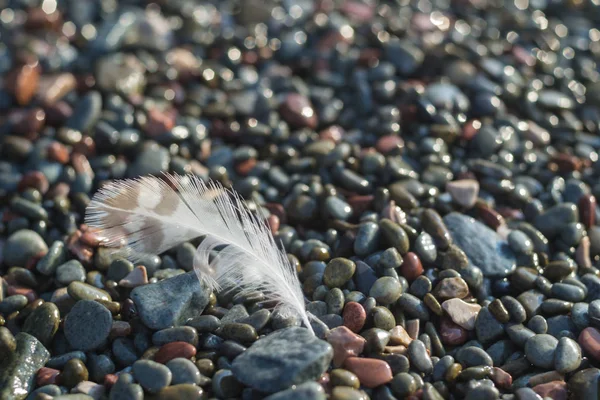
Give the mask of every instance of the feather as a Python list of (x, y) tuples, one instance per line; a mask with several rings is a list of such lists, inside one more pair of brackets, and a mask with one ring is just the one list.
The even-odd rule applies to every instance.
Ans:
[(268, 300), (277, 303), (278, 310), (285, 314), (292, 313), (300, 317), (308, 329), (312, 331), (299, 280), (285, 253), (278, 248), (269, 228), (263, 220), (253, 215), (240, 195), (213, 181), (206, 183), (195, 176), (189, 175), (184, 176), (164, 174), (164, 178), (146, 177), (111, 182), (102, 187), (94, 196), (86, 210), (86, 224), (101, 231), (106, 247), (124, 247), (129, 258), (135, 259), (139, 254), (150, 253), (159, 254), (175, 246), (198, 237), (204, 236), (195, 253), (194, 260), (194, 270), (202, 282), (215, 291), (237, 289), (243, 292), (262, 291)]

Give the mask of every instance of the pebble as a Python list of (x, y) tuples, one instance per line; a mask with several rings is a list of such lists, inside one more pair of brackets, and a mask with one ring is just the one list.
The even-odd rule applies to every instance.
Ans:
[(366, 343), (365, 338), (354, 333), (344, 325), (330, 330), (326, 335), (326, 339), (332, 347), (333, 351), (333, 364), (335, 367), (339, 367), (343, 365), (345, 360), (349, 357), (354, 357), (358, 356), (362, 353)]
[(580, 365), (582, 360), (581, 349), (577, 342), (567, 337), (563, 337), (559, 339), (555, 354), (554, 367), (559, 373), (567, 373), (575, 371)]
[(571, 203), (565, 203), (554, 206), (543, 213), (535, 218), (534, 225), (545, 237), (552, 238), (555, 236), (570, 223), (578, 222), (579, 218), (578, 210), (576, 205)]
[(376, 299), (378, 303), (385, 304), (390, 304), (395, 302), (401, 297), (402, 293), (402, 288), (398, 280), (392, 277), (385, 276), (376, 280), (371, 288), (368, 295)]
[(365, 324), (367, 316), (364, 308), (361, 304), (356, 302), (351, 301), (346, 303), (343, 310), (343, 316), (344, 326), (356, 333), (362, 329)]
[(450, 232), (455, 243), (465, 252), (469, 259), (474, 265), (478, 266), (486, 277), (504, 277), (508, 275), (516, 269), (516, 258), (509, 246), (499, 235), (480, 222), (469, 217), (456, 213), (450, 213), (444, 217), (444, 222)]
[[(201, 286), (193, 271), (163, 280), (159, 282), (136, 287), (131, 293), (131, 297), (143, 322), (147, 327), (157, 330), (164, 329), (174, 325), (183, 325), (188, 319), (201, 313), (208, 303), (208, 294), (206, 289)], [(163, 307), (162, 304), (169, 304), (168, 308)]]
[(84, 363), (80, 359), (74, 358), (66, 362), (60, 375), (60, 383), (68, 388), (72, 388), (76, 386), (81, 382), (88, 380), (89, 374), (87, 369)]
[(265, 400), (324, 400), (327, 398), (324, 391), (323, 387), (319, 384), (315, 382), (306, 382), (292, 387), (288, 389), (279, 392), (266, 397)]
[(466, 179), (462, 180), (458, 180), (446, 183), (446, 191), (451, 195), (453, 200), (459, 205), (463, 207), (468, 209), (474, 206), (478, 196), (480, 187), (478, 181), (471, 179)]
[(467, 330), (473, 330), (475, 327), (475, 323), (480, 310), (481, 310), (481, 306), (477, 304), (469, 304), (457, 298), (447, 300), (442, 303), (442, 309), (446, 312), (453, 322)]
[(528, 360), (533, 364), (541, 368), (552, 368), (554, 363), (554, 357), (558, 341), (556, 338), (548, 334), (538, 334), (533, 336), (526, 341), (524, 349)]
[(483, 343), (492, 343), (496, 341), (502, 337), (504, 333), (504, 328), (502, 324), (495, 319), (487, 307), (482, 307), (477, 316), (475, 323), (475, 330), (478, 340)]
[(172, 342), (162, 345), (154, 356), (154, 361), (164, 364), (175, 358), (184, 358), (189, 359), (195, 356), (197, 352), (196, 347), (188, 343), (184, 342)]
[(440, 281), (435, 287), (432, 292), (435, 297), (442, 301), (455, 298), (462, 299), (466, 297), (469, 293), (469, 289), (467, 284), (462, 278), (458, 277), (453, 277), (451, 278), (445, 278)]
[(65, 319), (64, 328), (65, 336), (71, 347), (76, 350), (87, 351), (94, 350), (104, 345), (110, 333), (112, 326), (112, 316), (109, 310), (97, 302), (89, 300), (81, 300), (76, 303)]
[(192, 384), (175, 384), (168, 387), (163, 388), (157, 393), (157, 397), (164, 400), (177, 400), (183, 398), (193, 400), (202, 400), (204, 392), (202, 388)]
[(36, 337), (40, 342), (46, 346), (50, 344), (59, 327), (61, 317), (58, 309), (55, 304), (49, 302), (45, 302), (35, 309), (31, 313), (27, 318), (24, 323), (22, 331)]
[(172, 374), (169, 368), (162, 364), (149, 360), (137, 360), (132, 367), (132, 372), (133, 376), (136, 380), (144, 389), (150, 393), (157, 393), (162, 389), (170, 385), (172, 378)]
[(344, 368), (353, 373), (357, 376), (362, 386), (369, 388), (374, 388), (384, 384), (392, 380), (393, 376), (390, 366), (385, 361), (376, 359), (368, 358), (350, 357), (344, 361)]
[(4, 263), (10, 266), (27, 267), (29, 262), (33, 259), (45, 256), (49, 250), (43, 238), (35, 231), (25, 229), (21, 229), (9, 236), (5, 243), (3, 257), (4, 255)]
[(418, 340), (413, 340), (408, 347), (408, 355), (411, 365), (415, 367), (419, 372), (426, 373), (431, 373), (433, 369), (433, 365), (431, 359), (428, 354), (425, 345), (422, 341)]
[(329, 262), (325, 268), (323, 276), (323, 283), (329, 287), (340, 287), (350, 280), (354, 274), (356, 269), (356, 264), (350, 260), (343, 258), (334, 258)]
[(111, 296), (104, 290), (95, 287), (86, 283), (77, 281), (73, 281), (68, 285), (67, 290), (68, 293), (71, 298), (77, 301), (80, 300), (99, 300), (112, 301)]
[(50, 353), (38, 339), (24, 332), (15, 335), (16, 348), (1, 361), (0, 376), (0, 397), (9, 399), (23, 397), (33, 389), (35, 381), (35, 376), (38, 370), (44, 366), (50, 357)]
[(235, 359), (232, 365), (232, 370), (235, 377), (244, 384), (268, 393), (280, 391), (292, 385), (315, 379), (325, 372), (333, 358), (334, 351), (331, 345), (314, 337), (306, 329), (297, 327), (289, 327), (278, 331), (256, 342), (243, 353)]
[(57, 282), (61, 284), (66, 286), (75, 281), (84, 282), (86, 278), (86, 273), (85, 269), (79, 261), (75, 260), (71, 260), (57, 267), (56, 273), (55, 277)]

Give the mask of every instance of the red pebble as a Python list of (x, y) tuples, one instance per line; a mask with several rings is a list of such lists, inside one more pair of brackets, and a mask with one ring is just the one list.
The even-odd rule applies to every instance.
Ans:
[(440, 324), (440, 330), (439, 332), (441, 340), (444, 344), (453, 346), (460, 345), (464, 344), (467, 340), (468, 334), (466, 330), (453, 322), (447, 317), (442, 317)]
[(587, 229), (595, 225), (596, 209), (596, 204), (597, 204), (595, 196), (591, 194), (586, 194), (588, 195), (583, 195), (579, 201), (579, 205), (580, 217), (582, 222)]
[(543, 398), (550, 398), (554, 400), (567, 400), (567, 393), (566, 382), (562, 381), (552, 381), (547, 383), (537, 385), (532, 388), (537, 394)]
[(192, 345), (186, 342), (177, 341), (179, 342), (174, 342), (168, 343), (162, 346), (155, 355), (154, 361), (164, 364), (173, 359), (178, 358), (184, 358), (188, 359), (196, 355), (196, 348)]
[(404, 261), (400, 268), (400, 274), (404, 277), (410, 282), (414, 281), (418, 277), (423, 274), (423, 267), (421, 262), (419, 258), (414, 252), (409, 252), (403, 256)]
[(343, 312), (343, 325), (352, 331), (358, 333), (363, 327), (365, 323), (366, 319), (366, 312), (363, 306), (357, 302), (351, 301), (344, 306)]
[(392, 375), (391, 369), (388, 363), (382, 360), (370, 358), (351, 357), (345, 360), (344, 366), (346, 369), (352, 372), (359, 378), (361, 385), (371, 389), (384, 384), (392, 380), (393, 376)]

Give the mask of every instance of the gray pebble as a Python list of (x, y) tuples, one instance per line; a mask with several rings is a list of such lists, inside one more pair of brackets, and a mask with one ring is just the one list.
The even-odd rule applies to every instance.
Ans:
[(536, 366), (543, 368), (552, 368), (554, 363), (554, 356), (558, 342), (556, 338), (548, 334), (538, 334), (528, 339), (525, 345), (525, 353), (529, 361)]
[(156, 393), (171, 383), (172, 378), (172, 374), (168, 367), (162, 364), (149, 360), (137, 360), (132, 367), (132, 372), (135, 379), (144, 389), (150, 393)]
[(65, 319), (64, 328), (65, 335), (67, 340), (73, 349), (84, 351), (90, 351), (100, 347), (107, 341), (112, 325), (112, 316), (109, 310), (97, 302), (89, 300), (82, 300), (76, 303)]

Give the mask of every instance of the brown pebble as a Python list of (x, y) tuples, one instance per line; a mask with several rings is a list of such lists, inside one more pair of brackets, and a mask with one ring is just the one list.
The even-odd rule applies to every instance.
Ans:
[(418, 338), (419, 333), (420, 329), (420, 320), (417, 319), (407, 320), (405, 326), (406, 330), (409, 335), (413, 340)]
[(27, 105), (32, 99), (37, 90), (40, 76), (40, 64), (36, 61), (21, 66), (10, 72), (6, 78), (6, 82), (8, 86), (8, 90), (14, 95), (19, 105)]
[(533, 387), (533, 391), (543, 398), (550, 398), (554, 400), (567, 400), (567, 393), (566, 382), (562, 381), (554, 381), (543, 384), (538, 385)]
[(481, 308), (480, 304), (471, 304), (459, 299), (450, 299), (442, 302), (442, 307), (452, 320), (455, 323), (467, 330), (473, 330), (475, 326), (475, 321)]
[(384, 384), (392, 380), (393, 377), (391, 369), (388, 363), (382, 360), (368, 358), (350, 357), (344, 363), (344, 367), (358, 377), (362, 386), (369, 388), (374, 388)]
[(581, 197), (579, 201), (579, 206), (580, 218), (585, 227), (589, 229), (591, 227), (595, 225), (596, 209), (596, 199), (594, 195), (590, 194), (586, 194)]
[(18, 191), (22, 192), (23, 191), (28, 188), (33, 188), (39, 191), (42, 195), (46, 194), (49, 188), (49, 183), (47, 178), (42, 172), (38, 171), (30, 171), (23, 175), (21, 180), (18, 185)]
[(496, 211), (484, 203), (476, 203), (476, 208), (479, 216), (484, 223), (494, 230), (497, 230), (501, 225), (505, 225), (506, 223), (503, 217)]
[(462, 345), (466, 342), (468, 335), (467, 331), (463, 328), (456, 324), (448, 317), (441, 318), (439, 334), (442, 342), (447, 345), (454, 346)]
[(192, 345), (186, 342), (179, 341), (175, 342), (168, 343), (160, 347), (160, 348), (154, 357), (154, 361), (164, 364), (173, 359), (178, 358), (184, 358), (189, 359), (196, 355), (196, 348)]
[(554, 381), (559, 381), (564, 380), (564, 375), (563, 375), (556, 371), (549, 371), (547, 372), (540, 373), (530, 377), (529, 381), (529, 385), (533, 387), (539, 385)]
[(283, 102), (280, 107), (280, 112), (283, 119), (294, 128), (302, 128), (307, 127), (313, 129), (317, 126), (317, 116), (315, 111), (308, 98), (298, 93), (289, 93)]
[(375, 146), (378, 152), (385, 155), (390, 153), (399, 154), (401, 153), (404, 147), (404, 140), (400, 136), (396, 135), (387, 135), (382, 137), (377, 141)]
[(414, 281), (418, 277), (423, 274), (423, 267), (421, 262), (419, 258), (416, 254), (412, 252), (407, 252), (403, 257), (403, 262), (399, 269), (400, 274), (404, 277), (410, 282)]
[(353, 332), (358, 333), (363, 327), (366, 321), (366, 312), (363, 306), (359, 302), (349, 301), (344, 307), (342, 316), (344, 325)]
[(368, 210), (372, 208), (374, 197), (373, 195), (356, 195), (348, 197), (347, 202), (351, 207), (353, 211), (353, 215), (357, 216)]
[(460, 277), (451, 277), (443, 279), (437, 284), (432, 292), (433, 295), (441, 301), (447, 300), (453, 298), (457, 298), (462, 299), (466, 297), (469, 293), (469, 289), (467, 283)]
[(276, 234), (278, 231), (280, 226), (280, 222), (279, 217), (273, 214), (272, 214), (268, 216), (266, 222), (272, 234)]
[(467, 209), (474, 206), (478, 197), (480, 187), (478, 181), (473, 179), (464, 179), (449, 182), (446, 184), (446, 188), (447, 192), (451, 195), (452, 199), (459, 205)]
[(500, 368), (496, 367), (493, 367), (490, 376), (496, 386), (501, 389), (509, 389), (512, 385), (512, 376)]
[(582, 168), (583, 162), (576, 156), (564, 153), (559, 153), (551, 157), (548, 166), (548, 168), (553, 171), (568, 172), (578, 171)]
[(356, 334), (346, 327), (344, 325), (333, 329), (328, 332), (326, 339), (332, 346), (334, 352), (333, 363), (335, 367), (340, 367), (348, 357), (355, 357), (362, 354), (366, 341), (363, 337)]
[(144, 285), (148, 283), (148, 279), (147, 272), (145, 266), (138, 266), (132, 270), (129, 274), (119, 281), (119, 286), (129, 288), (133, 288)]
[(390, 332), (390, 343), (398, 345), (402, 345), (407, 347), (412, 342), (413, 338), (411, 338), (406, 330), (401, 326), (397, 324)]
[(587, 327), (579, 334), (578, 342), (581, 346), (584, 351), (594, 359), (597, 361), (600, 360), (600, 331), (593, 327)]
[(69, 73), (60, 73), (62, 74), (48, 75), (44, 75), (40, 78), (39, 85), (37, 92), (37, 96), (41, 102), (47, 105), (52, 105), (63, 98), (67, 94), (76, 89), (77, 82), (73, 74)]
[(36, 375), (36, 383), (38, 387), (51, 384), (55, 384), (58, 382), (58, 378), (61, 371), (51, 368), (43, 367), (39, 369)]
[(61, 143), (55, 141), (50, 144), (47, 149), (47, 154), (48, 160), (57, 162), (62, 164), (66, 164), (69, 160), (69, 152), (66, 146)]

